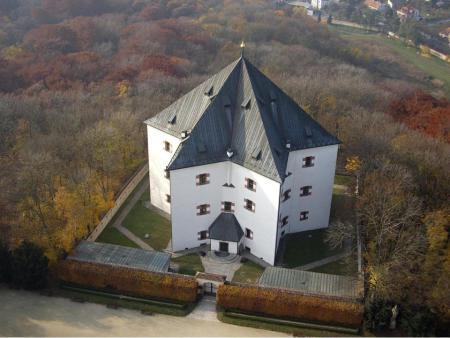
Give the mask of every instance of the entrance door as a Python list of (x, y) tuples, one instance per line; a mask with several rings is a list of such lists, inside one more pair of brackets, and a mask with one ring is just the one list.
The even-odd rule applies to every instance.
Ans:
[(229, 248), (229, 243), (225, 242), (219, 242), (219, 250), (224, 252), (228, 252)]

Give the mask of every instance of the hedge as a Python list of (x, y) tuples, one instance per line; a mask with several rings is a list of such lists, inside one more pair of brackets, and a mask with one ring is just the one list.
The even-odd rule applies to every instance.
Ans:
[(322, 324), (343, 326), (350, 327), (358, 327), (362, 324), (364, 307), (363, 305), (355, 301), (343, 300), (335, 298), (304, 294), (299, 292), (280, 289), (245, 285), (238, 285), (224, 284), (219, 287), (217, 293), (217, 304), (228, 310), (235, 310), (257, 314), (273, 316), (282, 318), (313, 322)]
[(58, 265), (57, 270), (57, 275), (60, 281), (81, 286), (121, 293), (128, 295), (146, 298), (152, 298), (176, 301), (187, 303), (196, 301), (198, 284), (194, 277), (180, 275), (169, 273), (152, 272), (124, 267), (88, 262), (84, 262), (70, 259), (61, 261)]

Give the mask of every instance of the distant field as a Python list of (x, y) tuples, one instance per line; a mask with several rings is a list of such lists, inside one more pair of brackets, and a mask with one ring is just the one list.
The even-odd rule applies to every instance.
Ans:
[(330, 29), (339, 33), (341, 37), (347, 40), (355, 42), (368, 42), (381, 45), (388, 48), (389, 50), (402, 58), (398, 63), (402, 65), (402, 61), (412, 65), (423, 72), (428, 76), (441, 81), (444, 83), (443, 88), (449, 98), (450, 96), (450, 64), (438, 59), (434, 57), (425, 57), (419, 54), (417, 49), (413, 47), (409, 47), (400, 41), (394, 39), (390, 39), (383, 35), (365, 31), (360, 29), (340, 26), (331, 26)]

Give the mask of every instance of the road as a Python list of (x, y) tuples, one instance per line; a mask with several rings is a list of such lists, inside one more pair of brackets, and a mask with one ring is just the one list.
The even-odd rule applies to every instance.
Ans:
[(109, 309), (102, 305), (86, 303), (76, 303), (64, 298), (43, 296), (26, 291), (10, 290), (0, 286), (0, 336), (192, 336), (281, 336), (281, 333), (231, 325), (209, 319), (198, 319), (198, 316), (178, 317), (163, 315), (146, 316), (137, 311), (125, 309)]

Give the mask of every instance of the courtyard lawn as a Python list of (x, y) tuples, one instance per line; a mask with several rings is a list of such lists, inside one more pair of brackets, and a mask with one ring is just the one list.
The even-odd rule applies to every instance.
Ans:
[(347, 186), (347, 187), (351, 185), (353, 181), (353, 177), (345, 175), (336, 175), (334, 180), (334, 184), (339, 185)]
[(353, 204), (354, 206), (354, 197), (349, 195), (342, 194), (338, 192), (334, 192), (332, 196), (332, 203), (330, 213), (330, 224), (339, 220), (344, 222), (349, 220), (349, 222), (353, 221), (354, 213)]
[(314, 230), (286, 235), (286, 245), (283, 260), (283, 264), (290, 268), (296, 267), (329, 257), (343, 252), (343, 249), (332, 249), (325, 243), (326, 229), (317, 229), (319, 230)]
[(103, 231), (97, 239), (96, 241), (98, 242), (114, 244), (118, 245), (131, 247), (135, 248), (139, 248), (137, 244), (130, 240), (122, 234), (115, 228), (109, 225)]
[[(156, 250), (165, 250), (171, 237), (171, 226), (169, 221), (158, 213), (156, 211), (150, 210), (144, 206), (144, 202), (149, 200), (149, 192), (147, 189), (140, 199), (131, 210), (124, 220), (122, 224), (125, 227)], [(149, 234), (149, 238), (145, 238), (145, 234)]]
[(357, 274), (357, 266), (356, 257), (350, 256), (340, 260), (326, 264), (322, 266), (309, 270), (310, 271), (337, 275), (356, 276)]
[(194, 276), (197, 272), (203, 272), (204, 270), (200, 257), (197, 253), (191, 253), (193, 254), (189, 254), (175, 258), (172, 258), (171, 262), (178, 264), (179, 266), (179, 271), (177, 271), (181, 274), (192, 275)]
[(235, 273), (232, 281), (234, 282), (245, 283), (256, 284), (264, 271), (264, 268), (250, 261), (248, 261), (242, 264), (242, 265)]

